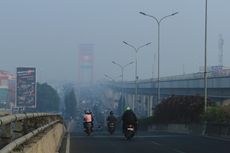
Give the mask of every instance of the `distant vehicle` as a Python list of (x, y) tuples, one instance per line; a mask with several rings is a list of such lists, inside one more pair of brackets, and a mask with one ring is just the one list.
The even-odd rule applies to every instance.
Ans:
[(93, 123), (94, 119), (91, 111), (87, 110), (85, 110), (85, 113), (83, 119), (84, 121), (83, 126), (84, 124), (85, 132), (88, 134), (86, 135), (90, 135), (93, 130)]
[(115, 131), (117, 119), (114, 115), (113, 111), (110, 111), (110, 113), (108, 117), (107, 118), (107, 127), (110, 134), (113, 134)]
[(135, 114), (131, 109), (131, 108), (127, 106), (125, 111), (122, 116), (123, 126), (123, 132), (125, 136), (127, 139), (128, 140), (129, 140), (134, 136), (137, 129), (137, 118)]

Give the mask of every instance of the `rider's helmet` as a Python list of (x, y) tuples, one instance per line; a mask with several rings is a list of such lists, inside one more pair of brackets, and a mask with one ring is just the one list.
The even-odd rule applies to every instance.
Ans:
[(85, 110), (85, 114), (90, 114), (90, 111), (89, 110)]
[(113, 111), (110, 111), (110, 115), (113, 115), (114, 114)]
[(131, 109), (128, 105), (125, 109), (125, 111), (131, 110)]

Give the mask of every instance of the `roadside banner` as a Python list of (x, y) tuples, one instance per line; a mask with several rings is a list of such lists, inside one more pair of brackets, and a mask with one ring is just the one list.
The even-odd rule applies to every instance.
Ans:
[(21, 107), (26, 108), (30, 107), (31, 108), (35, 108), (36, 106), (36, 68), (28, 67), (18, 67), (17, 70), (17, 75), (16, 92), (16, 107)]

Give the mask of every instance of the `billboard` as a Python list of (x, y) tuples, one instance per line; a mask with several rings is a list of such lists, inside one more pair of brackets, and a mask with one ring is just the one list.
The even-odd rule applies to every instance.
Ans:
[(18, 67), (17, 70), (17, 74), (16, 79), (17, 77), (16, 88), (16, 107), (30, 107), (35, 108), (36, 106), (36, 70), (35, 68), (27, 67)]

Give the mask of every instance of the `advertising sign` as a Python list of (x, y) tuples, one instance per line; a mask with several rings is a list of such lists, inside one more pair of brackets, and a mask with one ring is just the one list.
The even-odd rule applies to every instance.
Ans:
[(36, 70), (35, 68), (25, 67), (18, 67), (17, 70), (17, 79), (16, 88), (16, 106), (19, 107), (31, 107), (35, 108), (36, 106)]

